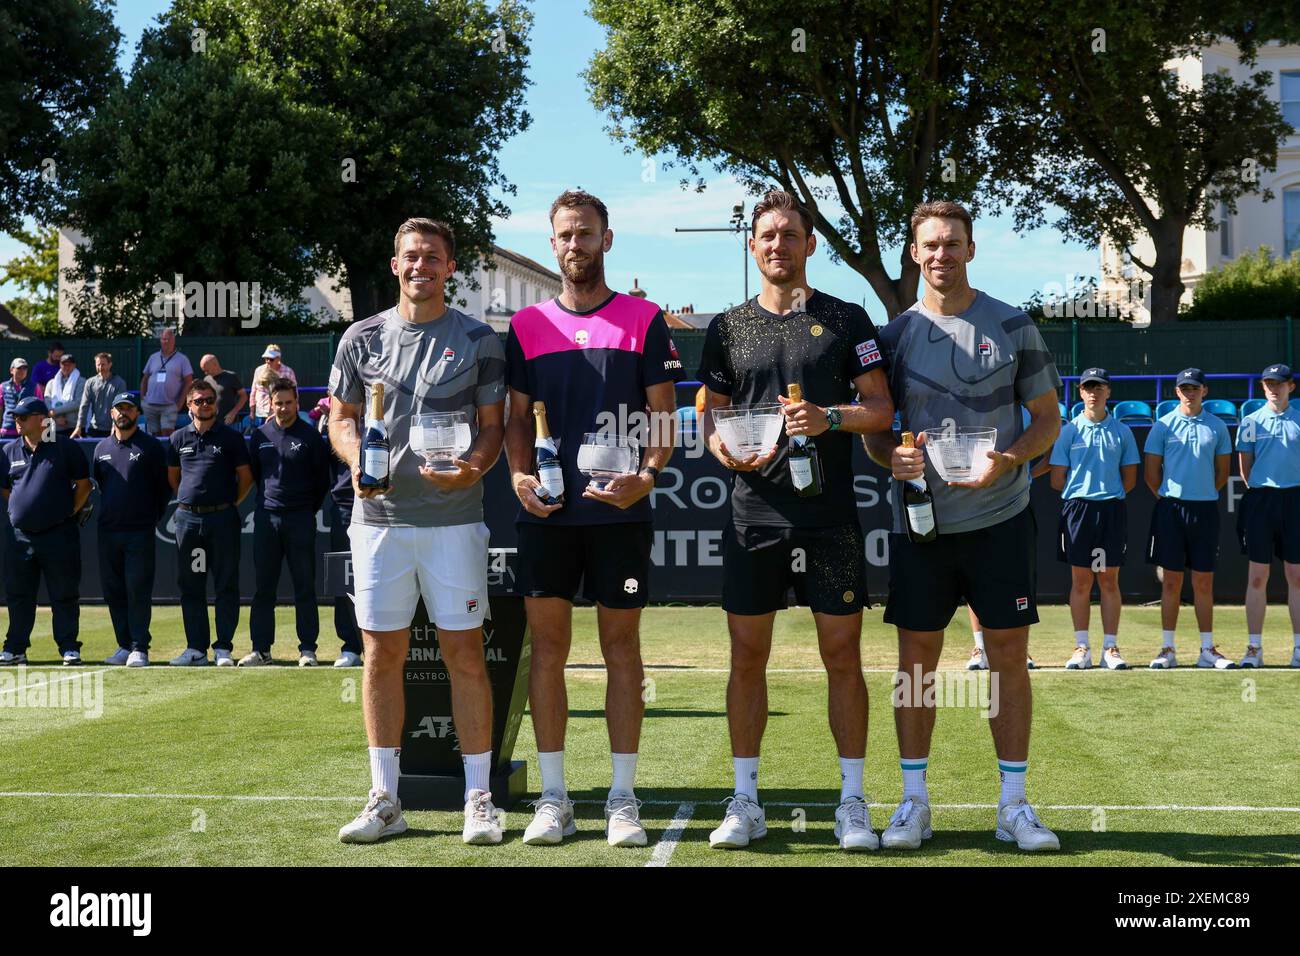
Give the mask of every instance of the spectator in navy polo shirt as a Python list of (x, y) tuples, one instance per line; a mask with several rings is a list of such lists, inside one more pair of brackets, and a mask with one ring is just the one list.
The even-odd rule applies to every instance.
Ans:
[(13, 409), (20, 437), (4, 446), (0, 488), (7, 501), (9, 522), (5, 529), (4, 568), (9, 618), (0, 664), (24, 664), (35, 619), (39, 584), (44, 574), (53, 617), (53, 635), (65, 665), (80, 664), (79, 619), (80, 545), (78, 524), (74, 517), (90, 495), (91, 485), (86, 457), (73, 440), (55, 433), (46, 403), (37, 397), (27, 397)]
[(247, 444), (238, 432), (217, 420), (216, 391), (205, 379), (191, 382), (186, 394), (191, 423), (171, 435), (166, 449), (169, 481), (178, 498), (175, 519), (178, 554), (178, 579), (187, 649), (170, 663), (177, 666), (206, 665), (210, 636), (207, 608), (207, 581), (210, 572), (214, 582), (216, 639), (212, 645), (217, 666), (234, 666), (233, 639), (239, 616), (239, 563), (241, 523), (237, 508), (253, 486)]
[[(334, 552), (350, 551), (349, 530), (354, 499), (350, 467), (333, 453), (328, 430), (332, 400), (325, 396), (308, 415), (314, 420), (329, 452), (331, 482), (329, 510), (330, 550)], [(334, 667), (356, 667), (362, 664), (363, 644), (356, 620), (355, 607), (350, 594), (339, 594), (334, 597), (334, 622), (337, 635), (343, 643), (341, 653), (334, 663)]]
[(100, 576), (118, 647), (104, 663), (137, 667), (148, 666), (153, 585), (155, 576), (155, 529), (172, 495), (163, 443), (136, 427), (141, 413), (137, 398), (124, 390), (111, 399), (112, 430), (110, 436), (99, 441), (94, 450), (92, 471), (101, 493), (97, 542)]
[(258, 491), (254, 525), (254, 561), (256, 572), (256, 588), (250, 615), (251, 652), (239, 661), (239, 667), (271, 664), (275, 625), (274, 613), (282, 563), (287, 559), (294, 592), (295, 619), (299, 646), (299, 666), (315, 666), (319, 623), (315, 583), (316, 547), (316, 516), (330, 487), (331, 475), (328, 449), (316, 429), (299, 417), (297, 387), (287, 379), (279, 379), (270, 386), (272, 418), (251, 433), (250, 444), (251, 469)]

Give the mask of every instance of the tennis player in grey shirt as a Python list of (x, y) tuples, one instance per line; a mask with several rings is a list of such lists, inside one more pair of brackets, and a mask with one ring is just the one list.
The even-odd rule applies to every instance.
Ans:
[[(921, 300), (881, 330), (880, 345), (903, 430), (915, 433), (952, 426), (996, 427), (998, 437), (985, 469), (970, 481), (943, 483), (922, 448), (904, 448), (892, 433), (877, 433), (864, 439), (872, 459), (892, 471), (895, 522), (890, 541), (890, 588), (884, 619), (898, 627), (900, 681), (894, 697), (904, 797), (880, 841), (885, 848), (914, 849), (932, 833), (926, 776), (935, 714), (933, 703), (926, 707), (922, 684), (936, 673), (945, 631), (959, 603), (966, 602), (982, 624), (990, 671), (989, 719), (998, 758), (1001, 791), (995, 836), (1027, 850), (1059, 850), (1058, 837), (1041, 823), (1024, 796), (1032, 709), (1027, 659), (1029, 627), (1036, 622), (1036, 527), (1029, 503), (1029, 462), (1051, 450), (1060, 429), (1057, 390), (1061, 381), (1040, 333), (1025, 312), (970, 287), (966, 269), (975, 252), (970, 213), (954, 202), (923, 203), (913, 212), (911, 254), (921, 270), (925, 288)], [(910, 540), (900, 510), (904, 482), (923, 478), (932, 494), (938, 537), (928, 542)], [(1029, 427), (1022, 425), (1021, 404), (1031, 413)]]
[[(396, 233), (391, 268), (400, 285), (398, 306), (352, 325), (341, 340), (330, 377), (330, 440), (335, 453), (353, 469), (355, 504), (350, 527), (356, 618), (363, 637), (365, 664), (362, 700), (369, 747), (372, 783), (369, 801), (359, 816), (339, 831), (342, 842), (369, 843), (406, 830), (397, 791), (404, 704), (403, 676), (412, 619), (421, 596), (438, 631), (439, 645), (451, 680), (454, 723), (466, 771), (464, 842), (499, 843), (503, 835), (490, 795), (492, 699), (483, 653), (483, 622), (487, 609), (488, 530), (483, 521), (481, 478), (498, 458), (504, 437), (505, 362), (503, 346), (490, 327), (445, 304), (445, 284), (456, 269), (454, 234), (444, 222), (411, 218)], [(409, 446), (412, 417), (417, 414), (464, 411), (473, 440), (454, 470), (432, 471)], [(383, 416), (390, 445), (390, 489), (383, 493), (359, 488), (359, 419), (369, 415), (373, 386), (383, 383)]]

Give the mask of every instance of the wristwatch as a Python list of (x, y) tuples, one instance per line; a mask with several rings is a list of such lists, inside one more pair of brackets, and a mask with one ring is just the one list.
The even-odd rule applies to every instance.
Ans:
[(842, 413), (838, 407), (830, 407), (826, 409), (826, 414), (828, 425), (828, 430), (833, 431), (839, 428), (842, 422)]
[(652, 485), (657, 484), (657, 479), (660, 473), (658, 468), (651, 466), (644, 466), (641, 470), (649, 473), (652, 479)]

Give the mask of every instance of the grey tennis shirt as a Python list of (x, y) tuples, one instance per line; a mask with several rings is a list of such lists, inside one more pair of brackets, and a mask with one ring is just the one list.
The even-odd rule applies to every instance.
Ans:
[(443, 527), (482, 521), (482, 482), (449, 492), (436, 488), (418, 474), (424, 460), (408, 448), (412, 415), (456, 411), (465, 411), (475, 441), (478, 435), (477, 408), (503, 401), (506, 393), (504, 349), (492, 328), (451, 307), (437, 320), (419, 324), (405, 321), (394, 308), (350, 325), (340, 341), (330, 377), (330, 396), (348, 403), (362, 405), (368, 417), (372, 384), (384, 383), (384, 419), (390, 443), (391, 490), (380, 498), (355, 498), (352, 521), (365, 525), (413, 527)]
[[(879, 338), (894, 400), (904, 429), (918, 434), (924, 430), (944, 427), (949, 419), (956, 425), (997, 427), (996, 450), (1005, 451), (1024, 433), (1021, 406), (1030, 400), (1060, 387), (1061, 381), (1051, 355), (1033, 321), (1020, 309), (979, 292), (970, 307), (958, 316), (945, 316), (929, 311), (919, 302), (880, 330)], [(942, 535), (986, 528), (1013, 517), (1029, 504), (1029, 466), (1024, 464), (985, 489), (952, 488), (942, 481), (927, 456), (924, 476), (934, 498), (937, 526)], [(902, 532), (901, 493), (896, 482), (893, 491), (894, 532)]]

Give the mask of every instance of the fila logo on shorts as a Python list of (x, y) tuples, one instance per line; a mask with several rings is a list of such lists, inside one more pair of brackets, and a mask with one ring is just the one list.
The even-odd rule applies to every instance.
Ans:
[(472, 613), (478, 610), (478, 603), (477, 599), (470, 599), (466, 601), (466, 613)]
[(866, 366), (873, 362), (881, 361), (881, 355), (875, 339), (864, 342), (860, 343), (855, 346), (856, 353), (859, 357), (861, 366)]
[(1016, 609), (1019, 611), (1024, 611), (1028, 610), (1029, 603), (1027, 597), (1018, 597), (1016, 600)]

